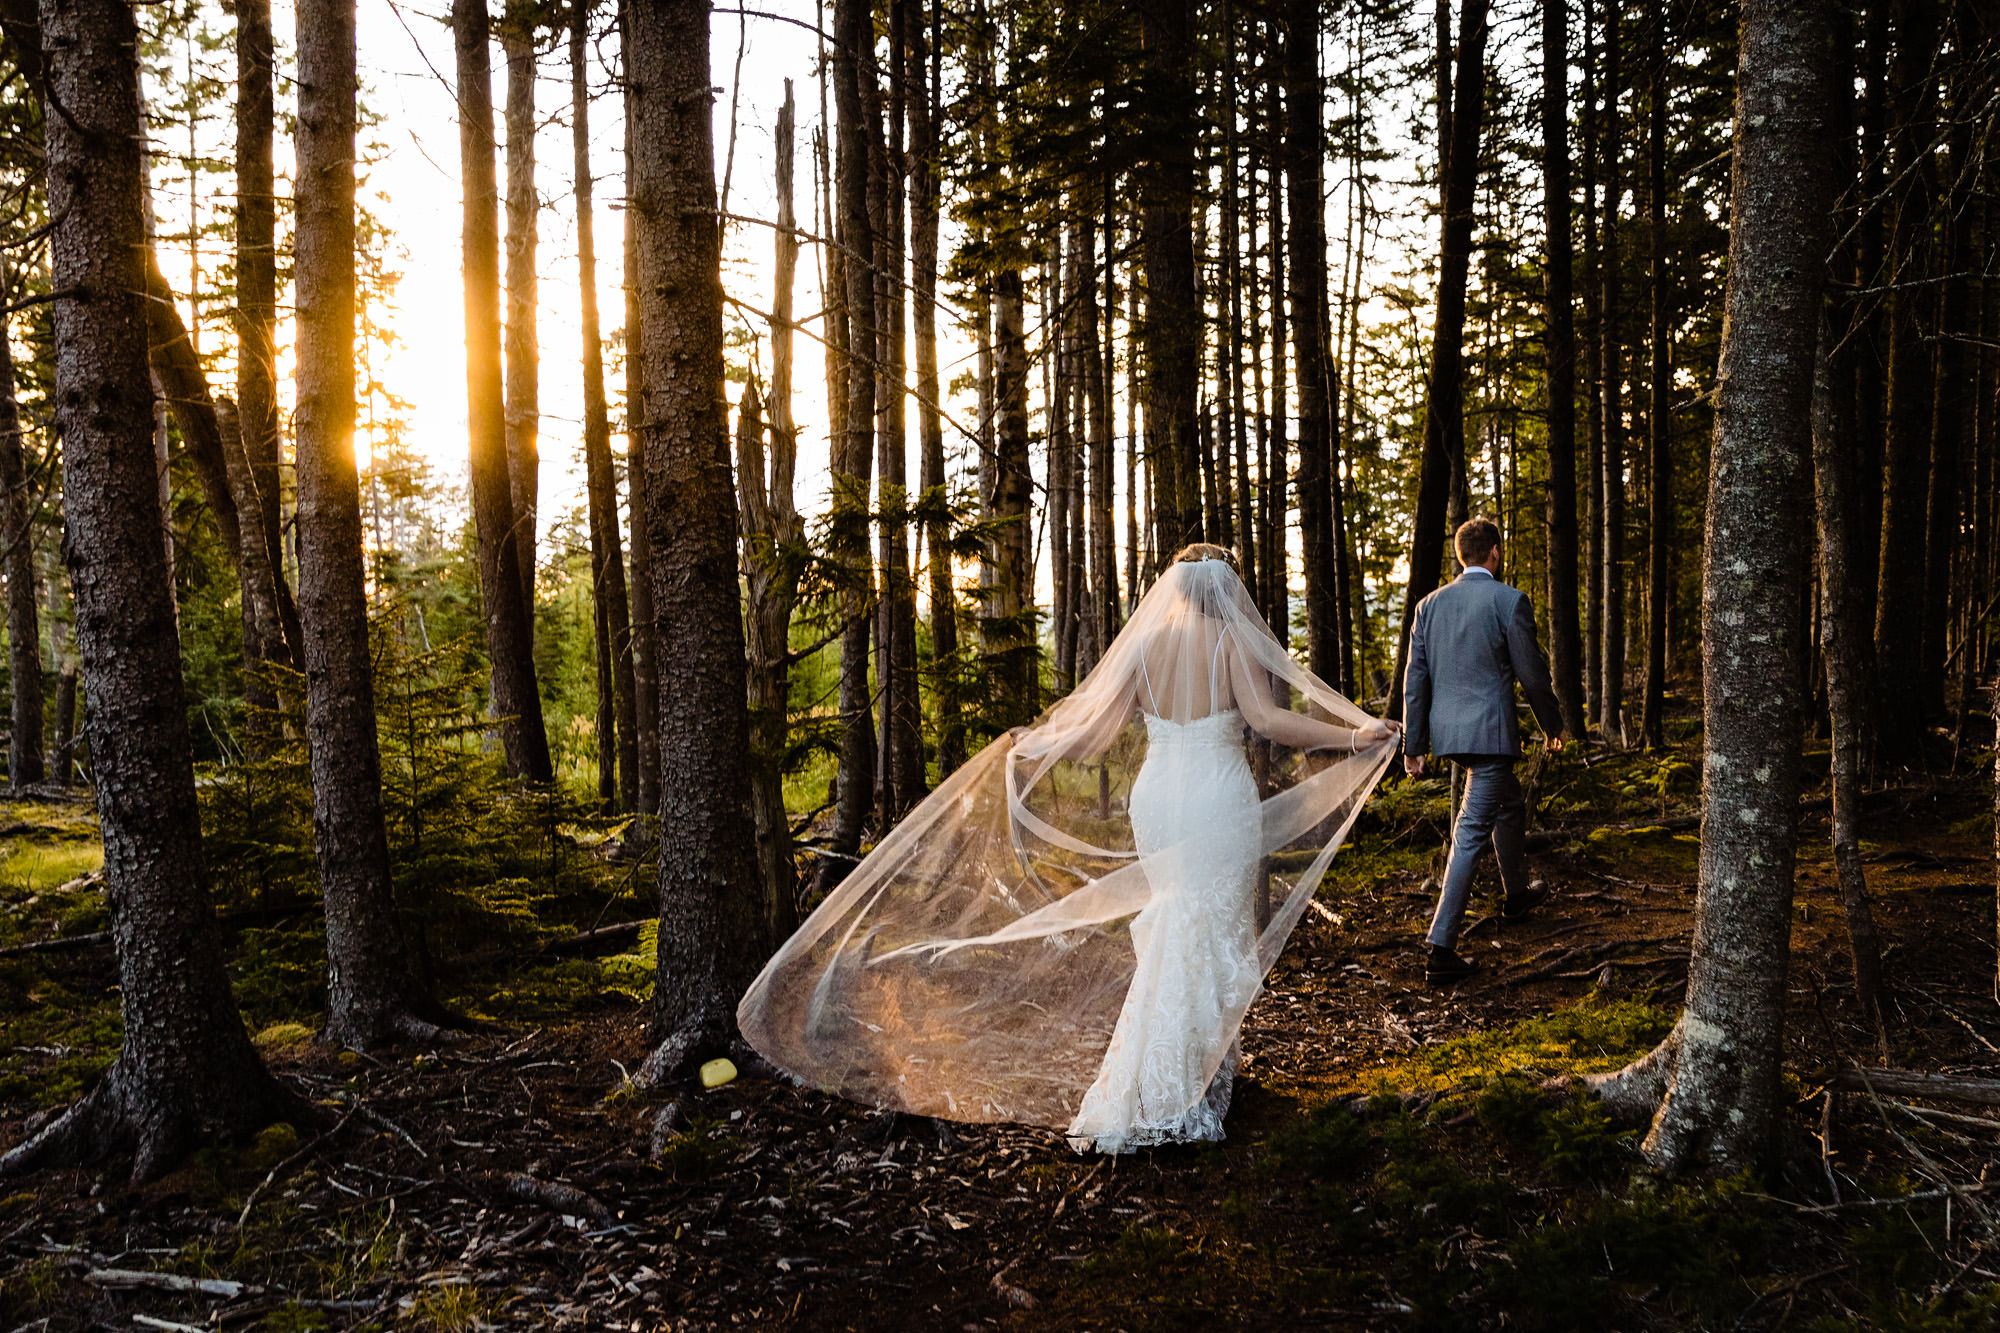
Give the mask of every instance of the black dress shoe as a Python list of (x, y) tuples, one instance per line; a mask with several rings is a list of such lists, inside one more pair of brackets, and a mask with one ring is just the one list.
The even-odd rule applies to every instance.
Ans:
[(1503, 900), (1501, 915), (1503, 920), (1511, 921), (1526, 917), (1549, 898), (1552, 892), (1544, 882), (1537, 880), (1532, 882), (1520, 892), (1506, 896)]
[(1463, 957), (1450, 948), (1434, 945), (1429, 945), (1425, 965), (1426, 981), (1435, 984), (1449, 984), (1463, 979), (1477, 970), (1476, 963)]

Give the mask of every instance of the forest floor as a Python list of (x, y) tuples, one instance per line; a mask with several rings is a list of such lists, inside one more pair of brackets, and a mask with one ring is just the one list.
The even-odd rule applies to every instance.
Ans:
[[(444, 1049), (370, 1057), (327, 1050), (300, 1023), (267, 1025), (259, 1038), (275, 1068), (330, 1108), (333, 1129), (272, 1128), (246, 1149), (213, 1152), (139, 1190), (110, 1168), (47, 1173), (0, 1187), (0, 1333), (107, 1328), (1023, 1329), (1296, 1328), (1989, 1328), (2000, 1326), (2000, 1230), (1981, 1197), (2000, 1149), (2000, 1122), (1962, 1106), (1826, 1090), (1834, 1070), (1873, 1057), (1873, 1035), (1857, 1022), (1823, 813), (1803, 819), (1791, 976), (1783, 1163), (1771, 1178), (1675, 1183), (1644, 1172), (1630, 1131), (1550, 1080), (1623, 1064), (1668, 1031), (1683, 989), (1696, 881), (1692, 749), (1668, 761), (1621, 755), (1557, 760), (1540, 782), (1541, 809), (1561, 835), (1534, 859), (1558, 896), (1524, 924), (1475, 913), (1468, 946), (1481, 972), (1447, 992), (1423, 985), (1416, 944), (1432, 903), (1424, 883), (1441, 830), (1440, 784), (1398, 784), (1340, 860), (1249, 1017), (1227, 1143), (1106, 1158), (1074, 1155), (1053, 1132), (886, 1116), (761, 1077), (640, 1094), (625, 1078), (645, 1053), (639, 1005), (614, 990)], [(1994, 1007), (1992, 788), (1976, 769), (1884, 794), (1869, 805), (1868, 869), (1893, 987), (1893, 1064), (1977, 1076), (2000, 1076), (2000, 1015)], [(117, 1044), (108, 954), (68, 949), (0, 957), (0, 1148), (80, 1086)], [(19, 810), (44, 869), (0, 862), (0, 892), (17, 938), (69, 928), (34, 916), (64, 892), (47, 881), (87, 860), (87, 809), (50, 805)], [(534, 991), (520, 967), (460, 978), (473, 998)]]

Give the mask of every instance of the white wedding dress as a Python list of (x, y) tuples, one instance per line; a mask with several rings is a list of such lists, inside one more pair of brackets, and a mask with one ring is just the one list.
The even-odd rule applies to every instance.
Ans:
[(1150, 881), (1151, 900), (1129, 925), (1136, 959), (1132, 980), (1102, 1064), (1067, 1132), (1074, 1146), (1108, 1153), (1171, 1142), (1221, 1140), (1237, 1062), (1236, 1025), (1261, 986), (1253, 901), (1261, 849), (1260, 800), (1243, 747), (1244, 721), (1230, 710), (1180, 724), (1147, 714), (1148, 751), (1129, 798), (1132, 829)]
[[(1238, 574), (1222, 559), (1182, 559), (1166, 567), (1086, 679), (1031, 726), (1008, 731), (947, 777), (864, 858), (773, 956), (738, 1005), (738, 1028), (759, 1054), (808, 1085), (873, 1106), (978, 1123), (1013, 1122), (1053, 1128), (1081, 1148), (1114, 1152), (1161, 1142), (1220, 1139), (1234, 1078), (1239, 1024), (1396, 749), (1390, 732), (1299, 664), (1268, 628)], [(1245, 755), (1245, 732), (1258, 734), (1270, 761), (1254, 780)]]

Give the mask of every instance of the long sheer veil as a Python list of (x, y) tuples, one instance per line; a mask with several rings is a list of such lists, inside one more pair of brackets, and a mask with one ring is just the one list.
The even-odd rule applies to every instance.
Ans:
[[(968, 1121), (1008, 1121), (1062, 1128), (1070, 1122), (1104, 1055), (1135, 967), (1128, 920), (1147, 905), (1176, 848), (1138, 855), (1126, 800), (1147, 752), (1141, 710), (1181, 724), (1210, 713), (1223, 654), (1233, 652), (1269, 683), (1275, 702), (1350, 728), (1373, 719), (1291, 658), (1256, 611), (1239, 576), (1220, 559), (1171, 564), (1086, 680), (1033, 724), (994, 741), (941, 784), (874, 849), (767, 964), (738, 1006), (740, 1032), (765, 1058), (808, 1084), (871, 1105)], [(1248, 877), (1258, 898), (1257, 965), (1267, 974), (1396, 748), (1389, 740), (1358, 750), (1303, 754), (1252, 737), (1249, 755), (1260, 782), (1263, 873)], [(1226, 1040), (1210, 1056), (1210, 1077), (1224, 1055)]]

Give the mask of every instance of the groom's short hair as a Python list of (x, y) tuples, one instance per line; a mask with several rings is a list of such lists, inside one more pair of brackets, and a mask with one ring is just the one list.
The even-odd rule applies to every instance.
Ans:
[(1454, 539), (1456, 551), (1461, 564), (1467, 567), (1483, 563), (1501, 541), (1501, 532), (1492, 520), (1482, 516), (1469, 519), (1457, 528)]

